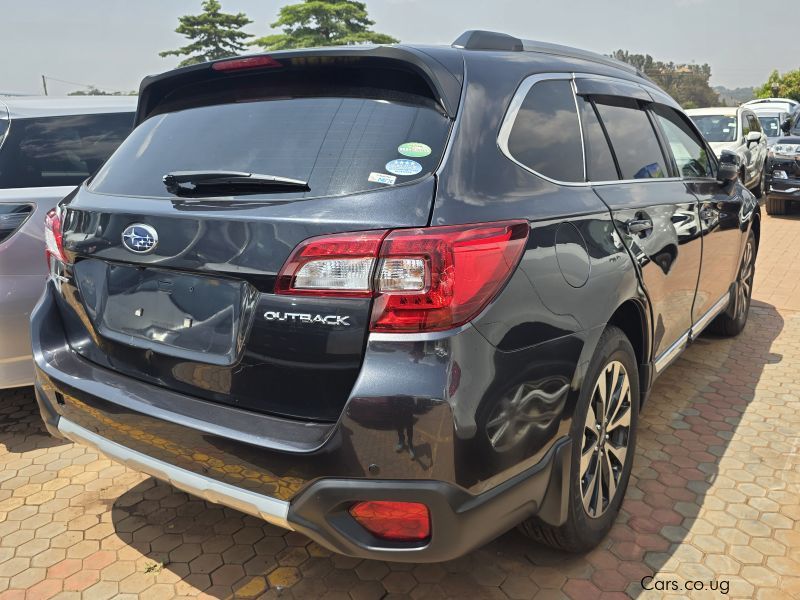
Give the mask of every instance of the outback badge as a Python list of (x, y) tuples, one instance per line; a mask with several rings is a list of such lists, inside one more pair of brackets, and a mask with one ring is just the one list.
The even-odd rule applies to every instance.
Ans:
[(264, 318), (269, 321), (275, 321), (292, 322), (308, 324), (321, 324), (331, 326), (342, 326), (346, 327), (350, 326), (349, 320), (349, 316), (311, 314), (307, 313), (295, 313), (271, 311), (264, 312)]
[(154, 228), (145, 224), (138, 223), (132, 224), (125, 228), (122, 234), (122, 242), (126, 249), (137, 254), (146, 254), (152, 252), (158, 244), (158, 234)]

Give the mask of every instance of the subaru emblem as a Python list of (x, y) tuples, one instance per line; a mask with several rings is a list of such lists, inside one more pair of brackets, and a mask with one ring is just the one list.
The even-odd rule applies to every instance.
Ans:
[(122, 244), (130, 251), (139, 254), (146, 254), (152, 252), (158, 244), (158, 236), (156, 230), (152, 227), (145, 224), (137, 223), (132, 224), (125, 228), (122, 234)]

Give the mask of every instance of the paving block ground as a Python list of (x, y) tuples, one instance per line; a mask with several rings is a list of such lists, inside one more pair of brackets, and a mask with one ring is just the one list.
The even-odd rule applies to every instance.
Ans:
[(800, 598), (800, 215), (764, 219), (752, 310), (746, 330), (736, 339), (702, 337), (659, 379), (641, 418), (636, 463), (619, 521), (601, 547), (585, 556), (570, 556), (537, 546), (515, 531), (458, 560), (440, 564), (391, 564), (333, 555), (301, 535), (281, 530), (232, 510), (208, 504), (99, 456), (96, 452), (50, 438), (41, 425), (31, 389), (0, 392), (0, 598), (283, 598), (288, 599), (471, 598), (661, 598), (667, 593), (691, 598)]

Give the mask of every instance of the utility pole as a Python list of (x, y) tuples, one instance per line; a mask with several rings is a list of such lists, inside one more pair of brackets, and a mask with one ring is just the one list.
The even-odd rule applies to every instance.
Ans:
[(46, 79), (46, 76), (42, 74), (41, 76), (42, 80), (43, 89), (44, 91), (44, 95), (47, 96), (48, 95)]

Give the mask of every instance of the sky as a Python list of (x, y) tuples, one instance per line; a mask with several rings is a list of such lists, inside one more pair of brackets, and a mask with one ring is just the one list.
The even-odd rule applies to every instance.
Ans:
[[(761, 12), (751, 0), (472, 0), (366, 0), (371, 18), (377, 22), (374, 29), (408, 42), (449, 44), (467, 29), (497, 30), (525, 38), (570, 45), (607, 54), (618, 48), (652, 55), (655, 59), (683, 63), (711, 64), (713, 84), (732, 88), (762, 84), (774, 68), (783, 71), (800, 68), (797, 36), (779, 34), (782, 20), (796, 21), (796, 0), (771, 0)], [(175, 68), (179, 58), (160, 58), (157, 52), (182, 46), (187, 40), (174, 32), (179, 15), (199, 12), (200, 0), (0, 0), (2, 27), (0, 47), (0, 91), (34, 93), (42, 92), (41, 74), (47, 75), (50, 94), (63, 94), (81, 88), (54, 79), (93, 85), (106, 90), (135, 90), (144, 76)], [(267, 35), (280, 7), (292, 0), (221, 0), (224, 12), (244, 12), (255, 22), (245, 29), (258, 36)]]

